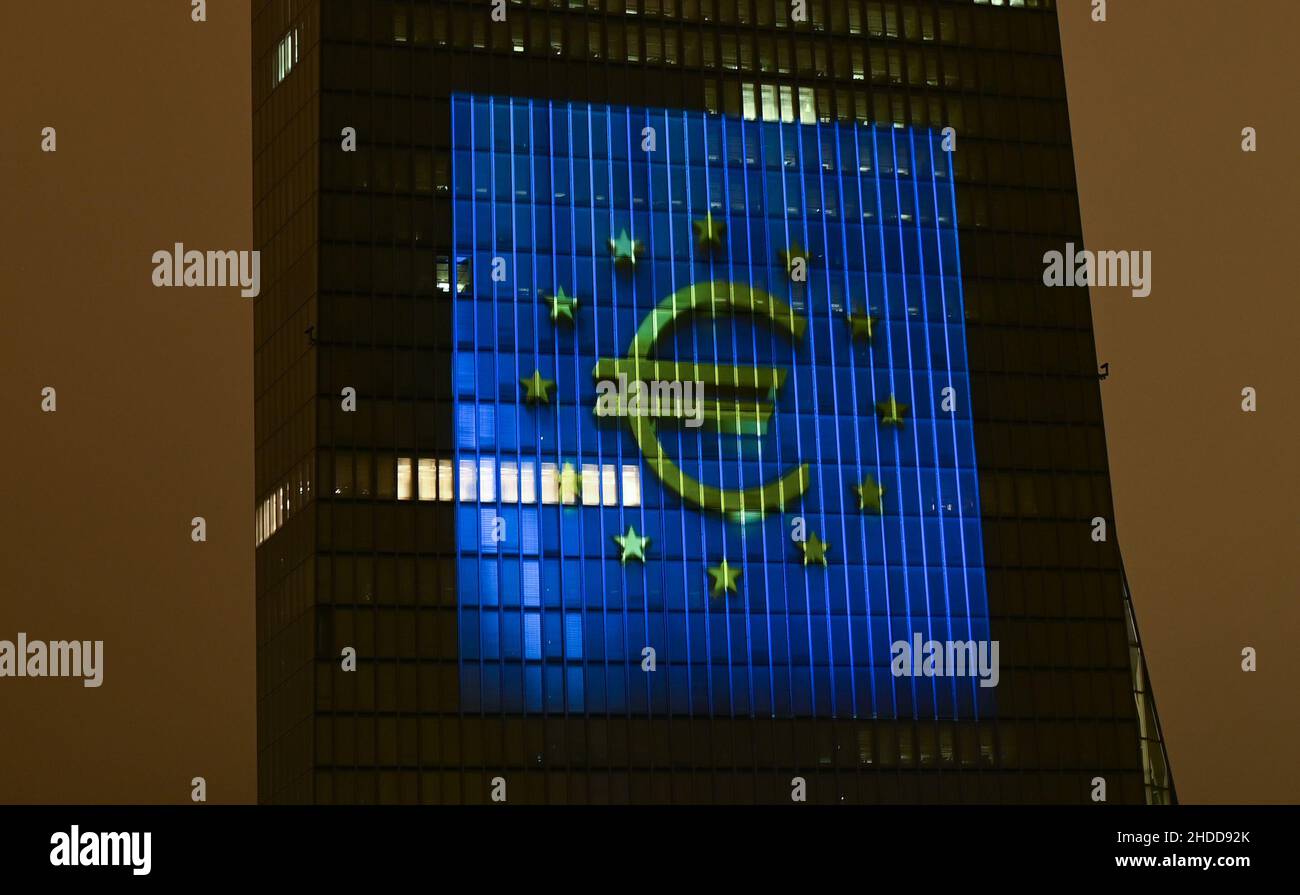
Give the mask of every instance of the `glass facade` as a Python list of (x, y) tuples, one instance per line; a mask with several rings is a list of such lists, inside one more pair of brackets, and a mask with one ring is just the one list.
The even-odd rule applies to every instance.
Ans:
[[(457, 297), (454, 321), (456, 469), (475, 481), (457, 513), (461, 705), (468, 711), (863, 717), (976, 717), (992, 693), (969, 678), (894, 678), (890, 646), (899, 640), (978, 641), (989, 640), (952, 182), (942, 139), (929, 130), (751, 122), (697, 112), (456, 96), (452, 106), (454, 244), (458, 258), (470, 258), (469, 287)], [(647, 471), (631, 501), (621, 479)], [(528, 387), (534, 373), (547, 385), (544, 397)]]
[[(1113, 518), (1087, 290), (1041, 286), (1042, 252), (1081, 237), (1054, 3), (950, 0), (809, 0), (806, 21), (765, 0), (508, 0), (502, 22), (482, 0), (255, 0), (253, 10), (255, 247), (263, 251), (263, 292), (255, 300), (257, 476), (249, 534), (257, 544), (259, 797), (266, 802), (486, 803), (493, 778), (505, 777), (513, 802), (789, 802), (792, 776), (806, 779), (809, 802), (1085, 802), (1102, 775), (1112, 802), (1168, 801), (1172, 792), (1117, 545), (1090, 539), (1093, 517)], [(998, 687), (939, 691), (930, 679), (879, 678), (879, 648), (900, 630), (989, 638), (1001, 644)], [(598, 415), (603, 380), (644, 379), (704, 383), (698, 428), (672, 416)], [(744, 285), (750, 310), (733, 316), (689, 315), (638, 354), (635, 335), (669, 296), (719, 298), (734, 310)], [(561, 138), (621, 115), (627, 126), (588, 155)], [(652, 154), (632, 116), (662, 119)], [(569, 224), (538, 225), (545, 207), (570, 214)], [(951, 126), (956, 152), (933, 149)], [(511, 136), (492, 117), (510, 105)]]

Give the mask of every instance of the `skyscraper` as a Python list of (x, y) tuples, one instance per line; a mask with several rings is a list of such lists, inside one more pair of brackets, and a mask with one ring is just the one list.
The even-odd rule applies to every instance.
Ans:
[(955, 0), (596, 0), (341, 2), (254, 3), (255, 242), (263, 254), (263, 294), (256, 300), (259, 790), (262, 801), (409, 802), (1050, 802), (1110, 802), (1170, 802), (1173, 793), (1114, 531), (1088, 291), (1042, 285), (1043, 253), (1081, 239), (1056, 19), (1050, 0), (997, 4)]

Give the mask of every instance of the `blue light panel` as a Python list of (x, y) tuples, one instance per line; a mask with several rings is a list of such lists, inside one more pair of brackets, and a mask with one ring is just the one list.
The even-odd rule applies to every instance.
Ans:
[[(897, 640), (988, 640), (989, 633), (951, 169), (937, 135), (925, 130), (747, 121), (695, 112), (458, 95), (453, 98), (454, 241), (460, 277), (453, 292), (460, 672), (463, 711), (484, 713), (973, 718), (991, 712), (991, 692), (972, 677), (894, 677), (889, 646)], [(642, 356), (700, 366), (702, 380), (721, 367), (778, 371), (779, 385), (745, 397), (772, 410), (764, 425), (690, 425), (655, 419), (655, 438), (683, 478), (656, 472), (625, 417), (598, 416), (595, 368), (628, 357), (635, 335), (665, 298), (693, 289), (757, 296), (746, 310), (733, 303), (676, 317)], [(704, 489), (761, 489), (805, 465), (807, 479), (766, 512), (705, 505)], [(806, 257), (807, 282), (792, 279), (792, 262)], [(723, 558), (738, 575), (731, 590), (719, 568)], [(632, 529), (632, 550), (615, 542)]]

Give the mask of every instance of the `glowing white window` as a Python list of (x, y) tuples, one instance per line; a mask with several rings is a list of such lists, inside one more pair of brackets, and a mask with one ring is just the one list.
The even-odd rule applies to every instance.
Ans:
[(278, 43), (275, 53), (273, 75), (273, 88), (281, 83), (299, 60), (299, 30), (295, 28)]
[(398, 500), (412, 500), (412, 474), (411, 457), (398, 457), (397, 461), (396, 484), (396, 495)]
[(566, 464), (560, 467), (559, 476), (559, 484), (560, 502), (565, 505), (571, 505), (577, 503), (580, 489), (582, 482), (581, 471), (570, 464)]
[(560, 502), (560, 493), (558, 471), (555, 463), (543, 463), (541, 479), (542, 503), (546, 505), (553, 505)]
[(611, 464), (606, 464), (601, 466), (601, 488), (602, 504), (606, 506), (615, 506), (617, 502), (617, 467)]
[(505, 504), (514, 504), (519, 502), (518, 482), (518, 468), (515, 462), (509, 461), (502, 461), (500, 468), (500, 488), (501, 502)]
[(461, 459), (459, 466), (459, 498), (461, 502), (471, 502), (477, 499), (477, 471), (475, 461), (471, 458)]
[(478, 492), (478, 498), (480, 502), (496, 502), (496, 462), (494, 458), (480, 458), (479, 463)]
[(534, 464), (530, 461), (526, 461), (520, 464), (520, 502), (526, 504), (536, 504), (536, 480)]
[(641, 487), (639, 467), (635, 465), (623, 465), (622, 470), (622, 505), (626, 507), (641, 506)]
[(779, 120), (779, 112), (777, 98), (776, 86), (771, 84), (760, 85), (761, 91), (761, 113), (763, 121), (775, 121)]
[(807, 124), (813, 124), (817, 123), (815, 97), (813, 88), (799, 87), (799, 117), (800, 123)]
[(422, 501), (432, 501), (437, 499), (436, 461), (431, 458), (418, 458), (418, 498)]
[(583, 504), (587, 506), (600, 505), (600, 484), (601, 474), (600, 467), (596, 464), (583, 464), (581, 473), (582, 479), (581, 494)]
[(452, 501), (455, 493), (454, 482), (454, 471), (452, 459), (438, 459), (438, 468), (439, 499), (443, 501)]

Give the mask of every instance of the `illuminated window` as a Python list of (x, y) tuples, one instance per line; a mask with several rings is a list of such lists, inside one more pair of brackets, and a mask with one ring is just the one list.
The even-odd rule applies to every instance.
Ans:
[(537, 499), (535, 475), (535, 467), (532, 461), (526, 461), (521, 464), (520, 471), (520, 503), (525, 504), (535, 504)]
[(729, 70), (737, 70), (738, 66), (737, 55), (737, 48), (736, 39), (732, 36), (724, 34), (721, 38), (723, 67)]
[(601, 500), (600, 492), (602, 480), (600, 468), (597, 464), (583, 464), (581, 471), (581, 495), (583, 504), (587, 506), (595, 506), (600, 504)]
[(436, 460), (429, 458), (418, 458), (418, 498), (422, 501), (435, 501), (438, 496), (438, 485), (436, 475)]
[(500, 468), (500, 499), (503, 504), (515, 504), (519, 502), (519, 472), (517, 464), (511, 461), (502, 461)]
[(777, 98), (777, 90), (775, 85), (767, 84), (762, 84), (761, 89), (762, 121), (776, 121), (780, 119), (779, 108)]
[(565, 464), (559, 468), (558, 480), (560, 500), (562, 504), (571, 505), (577, 503), (583, 481), (582, 472), (571, 464)]
[(558, 472), (558, 468), (555, 463), (542, 462), (541, 486), (542, 500), (543, 505), (553, 505), (560, 502), (560, 492)]
[(918, 40), (920, 37), (920, 33), (918, 13), (917, 9), (911, 5), (903, 5), (903, 33), (906, 39), (911, 40)]
[(299, 60), (299, 30), (295, 27), (278, 43), (274, 56), (273, 79), (272, 88), (278, 86), (286, 77)]
[(606, 506), (616, 506), (618, 501), (617, 474), (616, 467), (610, 464), (600, 465), (600, 481), (601, 503)]
[(815, 124), (818, 120), (813, 89), (806, 87), (799, 87), (799, 122), (805, 124)]
[(883, 9), (880, 2), (867, 2), (867, 29), (870, 36), (875, 37), (884, 37), (884, 31)]
[(483, 457), (479, 459), (478, 478), (478, 501), (483, 502), (496, 502), (496, 462), (494, 458)]
[(621, 493), (624, 506), (633, 507), (641, 505), (641, 490), (640, 467), (635, 465), (623, 465), (622, 470), (622, 482)]
[(477, 467), (474, 459), (470, 458), (460, 459), (459, 468), (459, 498), (461, 502), (474, 502), (477, 498)]
[(438, 487), (439, 499), (443, 501), (451, 501), (455, 493), (453, 464), (451, 459), (439, 459), (438, 464)]
[(411, 500), (413, 496), (412, 483), (412, 460), (408, 457), (397, 458), (396, 496), (398, 500)]
[(637, 62), (641, 61), (640, 47), (640, 28), (635, 25), (626, 25), (626, 57), (628, 62)]

